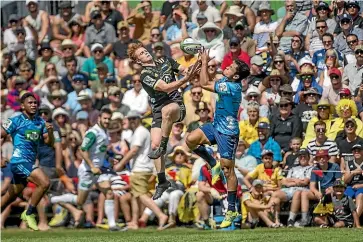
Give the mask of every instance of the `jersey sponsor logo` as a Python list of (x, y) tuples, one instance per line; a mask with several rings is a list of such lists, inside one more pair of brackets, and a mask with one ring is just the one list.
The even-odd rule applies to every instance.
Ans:
[(100, 145), (99, 151), (102, 152), (106, 152), (107, 148), (107, 146), (106, 145), (102, 145), (101, 147)]
[(227, 90), (227, 84), (225, 83), (220, 83), (219, 85), (218, 83), (218, 87), (219, 91), (224, 92), (228, 91)]
[(147, 86), (153, 87), (156, 81), (156, 80), (150, 77), (151, 76), (146, 76), (143, 80), (144, 84), (149, 85)]
[(21, 157), (21, 151), (17, 148), (16, 148), (13, 153), (13, 157)]
[(26, 140), (34, 141), (38, 141), (40, 137), (40, 131), (38, 130), (26, 130), (25, 132), (25, 136)]
[(6, 130), (8, 130), (10, 127), (12, 123), (12, 120), (8, 119), (2, 123), (2, 127)]

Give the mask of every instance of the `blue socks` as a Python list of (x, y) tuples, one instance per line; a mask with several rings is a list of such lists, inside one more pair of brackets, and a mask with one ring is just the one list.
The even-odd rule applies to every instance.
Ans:
[(209, 153), (205, 147), (206, 146), (200, 145), (200, 146), (192, 151), (195, 153), (207, 162), (209, 163), (212, 168), (216, 165), (216, 161), (210, 153), (209, 155)]
[(228, 207), (228, 211), (230, 211), (235, 212), (236, 210), (236, 205), (237, 195), (237, 191), (228, 191), (227, 194)]
[(36, 209), (37, 208), (31, 205), (30, 204), (26, 212), (26, 215), (30, 215), (35, 213)]

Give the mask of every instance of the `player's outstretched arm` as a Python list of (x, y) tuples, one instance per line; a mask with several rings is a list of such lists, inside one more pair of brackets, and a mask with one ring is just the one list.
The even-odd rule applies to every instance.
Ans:
[(200, 73), (200, 81), (202, 88), (212, 92), (215, 92), (214, 85), (214, 83), (210, 78), (208, 74), (208, 63), (210, 59), (209, 56), (209, 51), (203, 48), (201, 51), (200, 56), (202, 64), (201, 70)]

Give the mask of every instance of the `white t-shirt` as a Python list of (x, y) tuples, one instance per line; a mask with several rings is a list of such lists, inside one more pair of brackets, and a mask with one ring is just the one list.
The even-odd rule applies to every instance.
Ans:
[(136, 111), (141, 114), (143, 114), (147, 111), (148, 105), (148, 95), (144, 89), (141, 89), (139, 94), (137, 96), (134, 89), (132, 89), (125, 92), (122, 102), (123, 104), (129, 106), (131, 111)]
[[(16, 36), (11, 28), (9, 28), (5, 30), (3, 34), (3, 40), (5, 45), (7, 45), (10, 50), (13, 50), (14, 46), (18, 43)], [(25, 41), (33, 41), (34, 39), (34, 38), (30, 29), (26, 26), (27, 27), (24, 27), (26, 34)]]
[(193, 10), (192, 18), (192, 22), (198, 25), (196, 17), (199, 12), (203, 12), (206, 17), (207, 17), (208, 21), (213, 23), (220, 22), (221, 20), (221, 16), (219, 12), (215, 7), (210, 6), (209, 5), (205, 11), (201, 11), (198, 9), (194, 11)]
[(134, 172), (152, 172), (154, 167), (154, 165), (153, 161), (149, 159), (148, 154), (150, 152), (151, 148), (151, 139), (150, 132), (144, 127), (140, 125), (134, 132), (131, 141), (131, 147), (136, 146), (140, 147), (137, 153), (131, 161), (131, 165), (133, 173)]

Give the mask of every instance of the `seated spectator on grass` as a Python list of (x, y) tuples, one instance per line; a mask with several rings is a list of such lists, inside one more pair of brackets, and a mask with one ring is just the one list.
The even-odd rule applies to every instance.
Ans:
[(26, 57), (30, 59), (31, 60), (35, 60), (37, 56), (36, 49), (37, 51), (36, 45), (33, 40), (26, 39), (26, 31), (24, 27), (17, 27), (14, 32), (15, 36), (16, 34), (17, 44), (13, 47), (20, 45), (24, 45), (24, 47), (26, 51)]
[(360, 87), (362, 83), (363, 68), (363, 45), (357, 45), (355, 49), (355, 53), (356, 63), (349, 63), (345, 66), (344, 71), (343, 78), (343, 82), (347, 82), (349, 83), (349, 87), (351, 90), (355, 90), (359, 87)]
[(57, 40), (57, 45), (61, 43), (63, 40), (68, 39), (68, 37), (71, 33), (71, 31), (69, 27), (69, 23), (76, 19), (80, 18), (81, 16), (77, 13), (72, 12), (73, 7), (71, 1), (62, 1), (59, 5), (60, 13), (53, 18), (52, 25), (52, 33), (54, 40)]
[(41, 43), (39, 51), (39, 56), (36, 61), (36, 68), (35, 79), (39, 81), (43, 78), (44, 78), (45, 74), (44, 69), (45, 71), (45, 66), (49, 63), (51, 63), (55, 65), (59, 62), (59, 57), (53, 55), (53, 50), (49, 42), (45, 42)]
[(121, 112), (125, 117), (130, 110), (130, 108), (129, 106), (122, 103), (123, 95), (120, 90), (121, 89), (116, 86), (113, 86), (108, 89), (108, 97), (110, 101), (111, 102), (103, 107), (111, 109), (112, 112)]
[(266, 73), (264, 71), (264, 62), (261, 56), (260, 55), (256, 55), (252, 57), (250, 61), (251, 65), (250, 70), (250, 74), (247, 78), (248, 82), (248, 85), (252, 85), (256, 87), (258, 87), (261, 81), (266, 77)]
[(237, 37), (240, 40), (241, 44), (241, 48), (244, 52), (248, 53), (249, 56), (252, 57), (255, 55), (256, 55), (256, 42), (248, 36), (248, 26), (241, 21), (240, 21), (236, 23), (236, 24), (233, 31), (233, 35)]
[(262, 164), (257, 165), (255, 169), (247, 174), (243, 179), (244, 183), (250, 191), (252, 187), (253, 187), (251, 181), (257, 179), (264, 181), (263, 188), (263, 193), (266, 195), (271, 195), (275, 191), (280, 190), (281, 186), (281, 181), (283, 178), (279, 167), (275, 168), (273, 165), (274, 151), (264, 149), (261, 154)]
[(85, 90), (84, 86), (85, 86), (87, 81), (84, 75), (79, 74), (72, 76), (72, 86), (74, 90), (67, 95), (67, 101), (64, 106), (65, 106), (66, 110), (70, 112), (72, 115), (72, 116), (76, 114), (76, 113), (80, 108), (80, 106), (77, 100), (77, 98), (79, 94), (81, 91), (85, 91), (91, 95), (92, 95), (92, 91), (91, 90), (87, 88)]
[(310, 184), (311, 171), (314, 167), (309, 165), (309, 154), (307, 150), (303, 149), (298, 152), (298, 161), (299, 165), (291, 168), (288, 172), (287, 177), (282, 179), (281, 183), (283, 187), (282, 189), (274, 192), (271, 199), (275, 206), (275, 223), (280, 225), (280, 211), (282, 203), (292, 201), (290, 208), (290, 212), (287, 225), (290, 227), (294, 226), (295, 219), (299, 209), (301, 196), (301, 192), (308, 190), (309, 182)]
[(363, 212), (363, 176), (362, 172), (363, 168), (363, 143), (356, 143), (352, 148), (353, 156), (354, 158), (346, 162), (345, 163), (345, 168), (344, 181), (347, 186), (345, 193), (349, 198), (355, 199), (355, 203), (357, 208), (356, 211), (359, 219)]
[(265, 78), (264, 79), (259, 85), (259, 89), (262, 91), (261, 104), (264, 105), (271, 107), (279, 103), (280, 101), (281, 96), (279, 94), (279, 90), (282, 85), (287, 84), (288, 84), (289, 80), (287, 77), (281, 75), (279, 70), (275, 69), (273, 69), (270, 74), (270, 75)]
[(34, 37), (31, 30), (29, 26), (23, 26), (21, 19), (18, 15), (14, 14), (10, 14), (9, 18), (8, 19), (8, 28), (4, 30), (3, 35), (2, 42), (3, 40), (4, 46), (5, 44), (10, 51), (11, 51), (13, 47), (17, 44), (17, 37), (15, 33), (15, 30), (20, 27), (25, 29), (25, 41), (34, 41)]
[[(241, 102), (243, 110), (242, 111), (240, 114), (240, 118), (241, 120), (245, 120), (248, 119), (247, 109), (246, 109), (248, 102), (253, 101), (257, 102), (257, 103), (261, 104), (261, 94), (260, 90), (256, 87), (254, 86), (250, 86), (247, 90), (244, 96), (244, 100)], [(268, 117), (269, 115), (269, 107), (266, 105), (260, 105), (259, 110), (259, 116), (262, 117)]]
[(302, 218), (300, 222), (295, 226), (302, 227), (306, 227), (309, 223), (309, 217), (310, 201), (317, 201), (321, 200), (325, 196), (329, 196), (333, 191), (332, 187), (335, 181), (341, 179), (342, 175), (338, 164), (329, 162), (330, 158), (328, 150), (320, 150), (315, 154), (314, 164), (317, 164), (317, 166), (313, 168), (310, 179), (310, 190), (302, 191), (301, 198), (301, 214)]
[(285, 59), (289, 67), (289, 71), (290, 79), (294, 79), (295, 77), (299, 72), (299, 64), (300, 60), (306, 57), (310, 58), (309, 54), (305, 48), (303, 42), (303, 38), (298, 35), (294, 35), (291, 40), (291, 44), (289, 50), (286, 52)]
[(317, 82), (314, 76), (316, 74), (315, 71), (311, 65), (305, 65), (300, 68), (300, 72), (297, 76), (300, 80), (298, 86), (296, 90), (296, 94), (294, 100), (296, 104), (300, 102), (300, 98), (302, 94), (310, 88), (316, 88), (319, 94), (321, 95), (323, 91), (323, 89)]
[(249, 148), (247, 154), (252, 156), (257, 159), (257, 163), (260, 164), (262, 163), (261, 156), (262, 151), (265, 150), (269, 150), (273, 152), (273, 158), (274, 166), (275, 166), (282, 161), (281, 150), (280, 146), (279, 145), (271, 136), (270, 138), (270, 124), (265, 122), (260, 122), (257, 127), (258, 133), (258, 140), (252, 143)]
[(50, 42), (52, 37), (51, 30), (49, 14), (45, 11), (40, 9), (38, 0), (30, 0), (26, 1), (26, 5), (29, 13), (29, 15), (27, 15), (23, 21), (24, 26), (29, 26), (29, 28), (35, 29), (32, 31), (35, 31), (37, 38), (37, 44), (39, 44), (43, 42)]
[(147, 112), (149, 104), (148, 103), (148, 95), (141, 85), (140, 76), (141, 75), (134, 75), (132, 79), (132, 82), (134, 87), (130, 90), (126, 91), (122, 100), (122, 103), (130, 107), (130, 110), (132, 110), (136, 111), (142, 115), (143, 115)]

